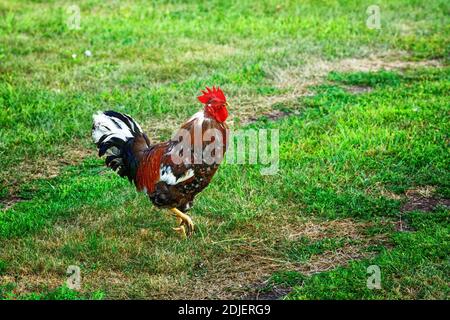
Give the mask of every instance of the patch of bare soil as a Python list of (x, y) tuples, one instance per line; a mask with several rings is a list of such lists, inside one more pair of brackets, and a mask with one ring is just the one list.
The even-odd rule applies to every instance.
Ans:
[(366, 86), (359, 86), (354, 85), (350, 86), (345, 86), (344, 89), (353, 94), (363, 94), (371, 92), (373, 89), (372, 87)]
[(4, 199), (0, 199), (0, 210), (6, 211), (7, 210), (14, 206), (15, 204), (19, 202), (26, 201), (26, 200), (20, 197), (16, 196), (11, 196), (11, 197)]
[(264, 290), (260, 290), (263, 289), (265, 288), (263, 287), (259, 290), (256, 290), (256, 292), (250, 295), (246, 296), (243, 297), (244, 300), (280, 300), (284, 297), (291, 292), (292, 288), (285, 286), (275, 286), (268, 291)]
[(409, 225), (406, 221), (401, 218), (395, 223), (395, 230), (401, 232), (411, 232), (415, 230), (410, 226)]
[[(401, 232), (409, 232), (416, 231), (408, 223), (403, 217), (403, 213), (414, 211), (432, 212), (439, 206), (450, 208), (450, 200), (435, 195), (435, 188), (432, 186), (426, 186), (410, 189), (405, 192), (406, 202), (402, 206), (400, 210), (400, 216), (399, 220), (395, 222), (395, 230)], [(395, 199), (403, 199), (401, 197)]]
[(401, 212), (420, 211), (429, 212), (434, 211), (436, 207), (441, 206), (445, 207), (450, 208), (450, 199), (446, 199), (441, 197), (435, 196), (435, 188), (428, 186), (420, 188), (407, 190), (405, 194), (407, 198), (407, 202), (401, 207)]

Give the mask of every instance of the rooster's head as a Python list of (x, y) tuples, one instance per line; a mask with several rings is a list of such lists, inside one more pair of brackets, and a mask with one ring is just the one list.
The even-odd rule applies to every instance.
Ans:
[(228, 115), (227, 104), (226, 98), (222, 90), (218, 87), (214, 87), (211, 89), (207, 87), (205, 88), (207, 89), (202, 91), (203, 95), (199, 96), (198, 100), (204, 104), (205, 108), (205, 114), (215, 119), (219, 122), (223, 122), (227, 119)]

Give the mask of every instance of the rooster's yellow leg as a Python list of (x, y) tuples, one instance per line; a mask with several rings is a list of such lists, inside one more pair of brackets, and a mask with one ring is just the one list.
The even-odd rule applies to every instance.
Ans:
[(188, 236), (192, 234), (194, 230), (194, 225), (191, 218), (187, 215), (176, 208), (172, 208), (171, 211), (176, 217), (179, 224), (179, 227), (175, 228), (172, 228), (176, 231), (179, 232), (184, 236)]

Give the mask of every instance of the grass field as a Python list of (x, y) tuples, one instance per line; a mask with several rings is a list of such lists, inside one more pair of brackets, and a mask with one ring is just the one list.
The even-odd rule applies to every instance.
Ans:
[[(181, 299), (262, 298), (309, 299), (449, 299), (450, 271), (450, 160), (449, 147), (450, 117), (450, 72), (449, 63), (450, 5), (447, 1), (269, 1), (147, 2), (127, 1), (80, 1), (80, 29), (70, 29), (67, 24), (69, 1), (0, 1), (0, 228), (0, 299)], [(96, 110), (111, 109), (131, 114), (155, 142), (167, 139), (182, 122), (201, 107), (195, 98), (203, 87), (214, 84), (221, 86), (231, 101), (230, 124), (233, 128), (274, 128), (280, 131), (280, 169), (277, 175), (261, 176), (260, 166), (223, 164), (209, 187), (198, 196), (191, 212), (198, 230), (193, 237), (183, 241), (172, 232), (173, 220), (163, 211), (153, 208), (144, 194), (138, 194), (130, 184), (103, 166), (90, 139), (91, 115)], [(82, 279), (80, 292), (66, 287), (68, 266), (80, 266)], [(368, 5), (380, 6), (381, 30), (366, 27)], [(368, 266), (378, 266), (381, 273), (381, 289), (367, 288)]]

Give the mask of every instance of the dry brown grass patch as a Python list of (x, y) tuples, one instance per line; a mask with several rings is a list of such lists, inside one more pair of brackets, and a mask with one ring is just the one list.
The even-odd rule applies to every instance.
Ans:
[(394, 200), (402, 200), (404, 197), (391, 191), (387, 190), (383, 184), (379, 182), (376, 183), (366, 190), (366, 193), (373, 196), (378, 196), (380, 195), (386, 198)]
[[(251, 122), (251, 119), (266, 114), (270, 114), (273, 110), (272, 106), (276, 104), (291, 102), (303, 96), (312, 95), (308, 88), (323, 82), (329, 72), (333, 71), (342, 72), (373, 72), (383, 70), (403, 70), (411, 68), (430, 67), (443, 67), (442, 61), (438, 60), (410, 61), (405, 61), (409, 54), (402, 52), (387, 52), (381, 55), (377, 54), (362, 58), (349, 58), (337, 61), (331, 61), (309, 57), (304, 58), (307, 63), (299, 67), (268, 69), (266, 71), (271, 79), (272, 85), (281, 89), (286, 89), (288, 93), (266, 97), (249, 97), (238, 101), (239, 109), (235, 111), (233, 116), (240, 118), (243, 124)], [(370, 91), (370, 88), (350, 86), (348, 90), (355, 93), (362, 93)]]
[[(189, 279), (184, 287), (170, 295), (171, 298), (208, 299), (233, 299), (253, 296), (258, 289), (275, 271), (284, 270), (296, 270), (307, 275), (332, 269), (346, 264), (351, 260), (369, 257), (369, 253), (364, 250), (369, 244), (378, 243), (383, 240), (379, 238), (372, 240), (364, 236), (364, 230), (371, 225), (370, 223), (356, 222), (350, 219), (327, 221), (316, 221), (306, 220), (296, 223), (289, 223), (283, 226), (279, 223), (285, 219), (277, 218), (278, 223), (269, 220), (260, 232), (254, 234), (264, 239), (237, 239), (231, 246), (226, 255), (219, 257), (215, 257), (214, 261), (209, 261), (206, 274)], [(299, 263), (290, 261), (273, 248), (273, 244), (285, 240), (294, 240), (299, 237), (307, 237), (313, 240), (318, 240), (330, 237), (346, 237), (352, 240), (360, 240), (362, 245), (347, 245), (334, 251), (327, 251), (321, 254), (313, 255), (307, 263)], [(264, 233), (271, 229), (270, 236), (264, 237)]]
[[(53, 289), (64, 284), (67, 278), (65, 271), (69, 265), (80, 263), (79, 258), (87, 266), (98, 260), (99, 265), (93, 270), (82, 270), (82, 290), (106, 290), (108, 298), (128, 298), (133, 297), (155, 299), (232, 299), (246, 297), (255, 293), (274, 272), (281, 270), (296, 270), (307, 275), (332, 269), (346, 264), (351, 260), (364, 258), (371, 256), (365, 249), (368, 245), (384, 241), (384, 236), (369, 238), (364, 233), (371, 223), (347, 219), (326, 221), (308, 218), (301, 218), (290, 215), (268, 216), (264, 217), (265, 223), (253, 223), (243, 224), (228, 234), (228, 238), (216, 240), (209, 237), (188, 240), (198, 242), (197, 246), (203, 247), (201, 262), (191, 270), (184, 267), (191, 264), (190, 248), (183, 254), (178, 253), (166, 244), (160, 248), (158, 241), (167, 241), (165, 233), (136, 227), (135, 236), (116, 231), (116, 223), (110, 226), (111, 221), (121, 217), (106, 215), (95, 215), (91, 212), (77, 216), (75, 220), (57, 222), (53, 229), (38, 234), (33, 237), (33, 245), (24, 239), (8, 240), (5, 244), (9, 249), (3, 253), (1, 258), (8, 261), (12, 259), (29, 261), (18, 269), (15, 264), (11, 266), (12, 274), (8, 273), (0, 278), (0, 282), (13, 282), (17, 284), (17, 293), (38, 292), (44, 288)], [(307, 262), (296, 262), (291, 260), (278, 250), (278, 244), (294, 240), (305, 237), (315, 241), (327, 238), (346, 238), (353, 242), (340, 248), (314, 255)], [(107, 245), (106, 252), (101, 246), (93, 253), (85, 252), (74, 260), (62, 254), (61, 249), (68, 244), (85, 243), (89, 232), (100, 234)], [(143, 265), (156, 256), (158, 265), (148, 269)], [(111, 255), (108, 249), (112, 243), (117, 247), (118, 253)], [(138, 263), (128, 272), (123, 271), (123, 266), (133, 264), (134, 260)], [(208, 224), (208, 217), (202, 217), (202, 224)], [(125, 211), (118, 214), (124, 217), (129, 214)], [(39, 256), (39, 262), (29, 256)], [(215, 226), (221, 223), (215, 220)]]
[(5, 210), (10, 208), (16, 203), (27, 199), (20, 199), (16, 194), (21, 184), (37, 179), (48, 179), (53, 178), (59, 175), (61, 170), (65, 166), (79, 164), (85, 157), (95, 155), (94, 149), (85, 149), (80, 142), (74, 142), (70, 148), (66, 147), (61, 147), (61, 154), (57, 155), (40, 155), (39, 157), (31, 159), (30, 158), (24, 159), (12, 168), (8, 168), (6, 173), (13, 172), (15, 173), (13, 179), (10, 174), (0, 176), (0, 182), (8, 191), (9, 196), (0, 200), (6, 206)]
[(17, 275), (13, 276), (9, 275), (0, 275), (0, 284), (15, 283), (16, 285), (12, 292), (12, 293), (17, 295), (26, 294), (32, 292), (38, 292), (45, 288), (55, 288), (61, 286), (64, 282), (66, 278), (64, 275), (56, 274), (52, 272), (39, 273), (41, 274), (33, 273), (21, 273)]

